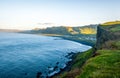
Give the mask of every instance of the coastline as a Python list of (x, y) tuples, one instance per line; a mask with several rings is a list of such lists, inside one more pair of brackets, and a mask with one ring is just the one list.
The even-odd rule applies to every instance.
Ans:
[[(77, 53), (72, 53), (72, 56), (68, 59), (72, 59), (72, 60), (67, 62), (65, 67), (62, 69), (60, 69), (60, 71), (49, 77), (46, 78), (55, 78), (61, 74), (64, 74), (62, 73), (67, 72), (71, 70), (71, 68), (75, 61), (75, 57), (76, 58), (78, 54), (82, 54), (83, 52), (79, 52)], [(83, 41), (76, 38), (77, 39), (75, 39), (61, 35), (53, 34), (38, 34), (36, 35), (41, 35), (46, 36), (55, 37), (62, 38), (63, 39), (72, 41), (77, 42), (84, 45), (91, 46), (91, 49), (95, 44), (87, 42), (88, 41)], [(69, 53), (68, 56), (70, 56)], [(89, 48), (88, 50), (90, 50)], [(83, 51), (85, 52), (87, 51)]]
[(80, 43), (84, 45), (90, 46), (94, 46), (94, 44), (93, 43), (89, 43), (89, 42), (76, 39), (69, 38), (61, 36), (60, 38), (62, 38), (68, 40), (69, 40)]
[[(71, 59), (74, 59), (74, 57), (77, 54), (69, 50), (68, 50), (69, 52), (65, 54), (65, 56), (66, 58), (70, 59), (69, 61), (67, 61), (64, 63), (65, 65), (64, 67), (60, 67), (59, 68), (58, 67), (56, 68), (56, 66), (54, 67), (54, 70), (55, 68), (57, 69), (60, 69), (61, 71), (60, 73), (66, 70), (70, 70), (70, 67), (72, 65), (73, 62), (71, 62)], [(19, 39), (21, 37), (23, 38), (23, 35), (19, 34), (18, 33), (16, 34), (16, 33), (12, 33), (15, 34), (15, 38), (17, 38), (17, 36), (18, 36)], [(36, 78), (39, 78), (40, 77), (40, 74), (42, 76), (40, 71), (37, 71), (37, 73), (36, 73)], [(53, 41), (56, 41), (56, 39), (61, 39), (61, 38), (57, 38), (57, 37), (52, 38), (53, 39)], [(30, 39), (31, 42), (31, 39), (30, 39), (31, 37), (29, 37), (27, 39)], [(79, 45), (75, 46), (79, 48)], [(26, 35), (24, 35), (25, 37), (28, 37)], [(58, 65), (58, 63), (56, 62), (56, 65)], [(53, 67), (50, 66), (50, 68), (53, 68)], [(61, 40), (63, 43), (64, 41), (62, 41), (63, 39)], [(54, 72), (50, 72), (50, 74)], [(40, 39), (37, 39), (39, 41)], [(27, 73), (24, 74), (27, 75)], [(36, 36), (38, 36), (37, 34)], [(13, 35), (12, 37), (14, 37)], [(40, 48), (39, 46), (38, 48)], [(56, 46), (55, 46), (56, 49)], [(75, 51), (78, 52), (78, 51)], [(16, 35), (18, 35), (16, 36)], [(66, 47), (65, 48), (66, 49)], [(34, 51), (36, 51), (34, 50)], [(66, 50), (64, 52), (65, 52)], [(80, 50), (80, 51), (82, 51)], [(35, 59), (35, 60), (37, 60)], [(48, 74), (47, 74), (49, 76)], [(29, 34), (28, 35), (29, 35)], [(30, 34), (31, 35), (31, 34)], [(32, 34), (33, 35), (33, 34)], [(9, 35), (8, 35), (9, 36)], [(20, 35), (20, 36), (19, 35)], [(11, 36), (10, 36), (11, 37)], [(33, 37), (33, 36), (32, 36)], [(49, 37), (48, 37), (49, 38)], [(12, 39), (12, 38), (11, 39)], [(34, 38), (33, 39), (34, 39)], [(55, 39), (55, 40), (54, 40)], [(78, 44), (79, 44), (79, 43)], [(25, 45), (26, 46), (26, 45)], [(70, 46), (71, 46), (71, 45)], [(72, 48), (72, 47), (71, 48)], [(51, 61), (52, 62), (52, 61)], [(68, 66), (69, 66), (69, 67)], [(49, 67), (48, 68), (49, 68)], [(53, 71), (53, 70), (52, 70)], [(52, 74), (53, 75), (53, 74)], [(43, 76), (44, 76), (44, 75)]]
[[(73, 54), (72, 61), (69, 62), (64, 69), (59, 72), (60, 73), (55, 74), (49, 78), (75, 78), (75, 76), (81, 73), (82, 69), (82, 68), (85, 64), (88, 59), (95, 56), (94, 55), (94, 54), (96, 50), (94, 49), (96, 48), (92, 48), (88, 50), (83, 52), (80, 52)], [(74, 70), (77, 69), (78, 69), (78, 71)], [(77, 71), (78, 74), (76, 74)], [(79, 63), (77, 62), (80, 61)], [(70, 73), (71, 73), (71, 74), (70, 75)]]
[(72, 59), (71, 61), (67, 62), (66, 67), (60, 70), (61, 71), (57, 73), (50, 77), (48, 78), (54, 78), (60, 74), (64, 73), (64, 72), (72, 70), (71, 69), (71, 67), (74, 62), (74, 60), (77, 55), (77, 54), (81, 53), (80, 52), (76, 53), (72, 54), (73, 55), (69, 58)]
[(74, 38), (62, 35), (52, 34), (36, 34), (39, 35), (48, 36), (53, 37), (57, 37), (68, 40), (80, 43), (84, 45), (91, 46), (91, 47), (95, 45), (96, 44), (92, 42), (87, 40), (81, 40), (77, 38)]
[[(57, 76), (59, 76), (60, 74), (63, 74), (64, 72), (69, 72), (71, 70), (71, 68), (75, 61), (75, 58), (77, 57), (78, 54), (82, 54), (83, 52), (73, 53), (72, 56), (69, 58), (73, 60), (69, 61), (66, 63), (66, 67), (62, 69), (60, 69), (60, 71), (58, 73), (56, 73), (53, 75), (47, 78), (56, 78), (56, 77), (58, 78)], [(66, 40), (70, 40), (71, 41), (77, 42), (84, 45), (91, 46), (91, 49), (94, 46), (94, 44), (90, 44), (86, 42), (83, 42), (76, 39), (76, 40), (70, 38), (66, 38), (67, 37), (61, 36), (61, 35), (58, 36), (58, 35), (57, 36), (54, 36), (52, 35), (51, 37), (58, 37)], [(44, 36), (50, 36), (50, 35), (44, 35)], [(89, 51), (90, 49), (88, 49)], [(85, 53), (86, 51), (84, 51)], [(43, 35), (43, 34), (42, 34)], [(69, 55), (69, 54), (68, 54)]]
[[(55, 78), (61, 74), (64, 74), (62, 73), (67, 72), (71, 70), (71, 68), (75, 61), (75, 57), (76, 58), (78, 54), (82, 54), (83, 52), (72, 53), (72, 51), (69, 55), (68, 53), (68, 56), (72, 56), (68, 58), (73, 60), (67, 62), (65, 67), (61, 69), (60, 70), (60, 71), (51, 76), (47, 76), (46, 78)], [(63, 35), (51, 34), (38, 34), (36, 35), (41, 35), (46, 36), (55, 37), (62, 38), (63, 39), (72, 41), (77, 42), (84, 45), (91, 46), (91, 48), (95, 45), (88, 42), (82, 41), (81, 41), (77, 39), (76, 40), (69, 37), (61, 36)], [(84, 52), (86, 52), (85, 50)], [(89, 49), (88, 48), (88, 50), (89, 50)]]
[[(45, 77), (48, 78), (57, 78), (54, 76), (57, 76), (64, 73), (65, 72), (66, 72), (70, 71), (72, 66), (74, 63), (74, 61), (76, 57), (78, 54), (81, 54), (87, 51), (85, 51), (83, 52), (72, 53), (71, 51), (72, 55), (71, 54), (69, 55), (68, 53), (68, 56), (72, 56), (67, 58), (72, 59), (72, 60), (67, 62), (65, 67), (64, 68), (60, 68), (60, 71), (55, 73), (56, 74), (54, 74), (50, 76), (49, 75)], [(90, 43), (85, 42), (85, 43), (81, 41), (80, 41), (77, 39), (75, 40), (69, 37), (64, 37), (66, 36), (52, 34), (52, 35), (38, 34), (32, 34), (35, 35), (40, 35), (53, 37), (57, 37), (63, 39), (72, 41), (77, 42), (84, 45), (89, 46), (93, 47), (91, 46), (94, 46), (89, 44)], [(38, 74), (40, 73), (39, 71), (37, 75), (36, 78), (42, 77), (40, 75), (42, 74)], [(55, 72), (54, 70), (53, 72)], [(56, 40), (57, 40), (57, 39), (56, 38)]]

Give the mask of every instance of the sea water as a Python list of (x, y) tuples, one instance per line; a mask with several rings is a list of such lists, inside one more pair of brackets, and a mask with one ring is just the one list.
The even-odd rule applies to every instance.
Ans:
[(50, 76), (49, 77), (57, 73), (62, 69), (66, 67), (66, 63), (70, 61), (72, 59), (65, 57), (69, 54), (68, 53), (74, 52), (73, 53), (79, 52), (83, 52), (91, 48), (90, 46), (85, 45), (72, 41), (71, 41), (56, 37), (52, 37), (36, 35), (27, 34), (13, 33), (0, 32), (0, 78), (34, 78), (38, 77), (38, 72), (44, 78), (46, 78), (46, 76)]

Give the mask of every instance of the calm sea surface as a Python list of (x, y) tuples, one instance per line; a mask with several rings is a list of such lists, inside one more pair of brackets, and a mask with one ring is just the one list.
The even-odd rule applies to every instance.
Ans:
[(92, 47), (88, 46), (72, 41), (66, 40), (56, 37), (51, 37), (34, 35), (26, 34), (10, 33), (6, 33), (0, 32), (0, 78), (36, 78), (38, 72), (41, 72), (43, 77), (44, 78), (47, 76), (50, 76), (60, 71), (60, 69), (65, 67), (67, 62), (71, 60), (65, 56), (69, 54), (68, 53), (74, 52), (74, 53), (78, 52), (82, 52), (87, 50), (91, 48)]

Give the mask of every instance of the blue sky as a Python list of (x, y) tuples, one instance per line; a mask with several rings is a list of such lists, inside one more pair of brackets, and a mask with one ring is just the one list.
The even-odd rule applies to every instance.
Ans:
[(108, 21), (120, 20), (120, 11), (119, 9), (120, 5), (120, 0), (0, 0), (0, 28), (9, 29), (32, 29), (37, 27), (38, 28), (42, 28), (50, 26), (58, 26), (62, 25), (67, 26), (81, 26), (85, 25), (102, 23)]

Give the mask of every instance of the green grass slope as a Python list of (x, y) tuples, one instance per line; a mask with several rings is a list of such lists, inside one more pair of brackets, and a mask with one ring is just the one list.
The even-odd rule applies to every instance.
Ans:
[(115, 32), (120, 31), (120, 21), (113, 21), (111, 22), (107, 22), (103, 24), (101, 24), (101, 26), (110, 31)]
[(120, 24), (120, 21), (118, 20), (116, 21), (112, 21), (103, 23), (102, 25), (106, 26), (111, 25)]
[(120, 78), (120, 41), (114, 41), (112, 44), (112, 46), (116, 46), (110, 50), (106, 49), (98, 50), (95, 52), (94, 51), (96, 50), (92, 49), (91, 49), (85, 52), (81, 53), (79, 53), (73, 61), (73, 63), (71, 67), (71, 70), (69, 71), (67, 71), (63, 73), (56, 77), (54, 78)]
[(120, 50), (99, 50), (96, 52), (100, 54), (99, 55), (95, 57), (91, 58), (88, 60), (87, 61), (85, 65), (84, 67), (83, 65), (83, 72), (78, 76), (76, 77), (79, 78), (120, 78)]
[(82, 71), (81, 68), (89, 58), (93, 56), (94, 50), (93, 48), (85, 52), (79, 53), (77, 54), (73, 60), (71, 67), (71, 70), (70, 71), (66, 71), (54, 77), (55, 78), (74, 78), (79, 75), (80, 75), (81, 71)]

